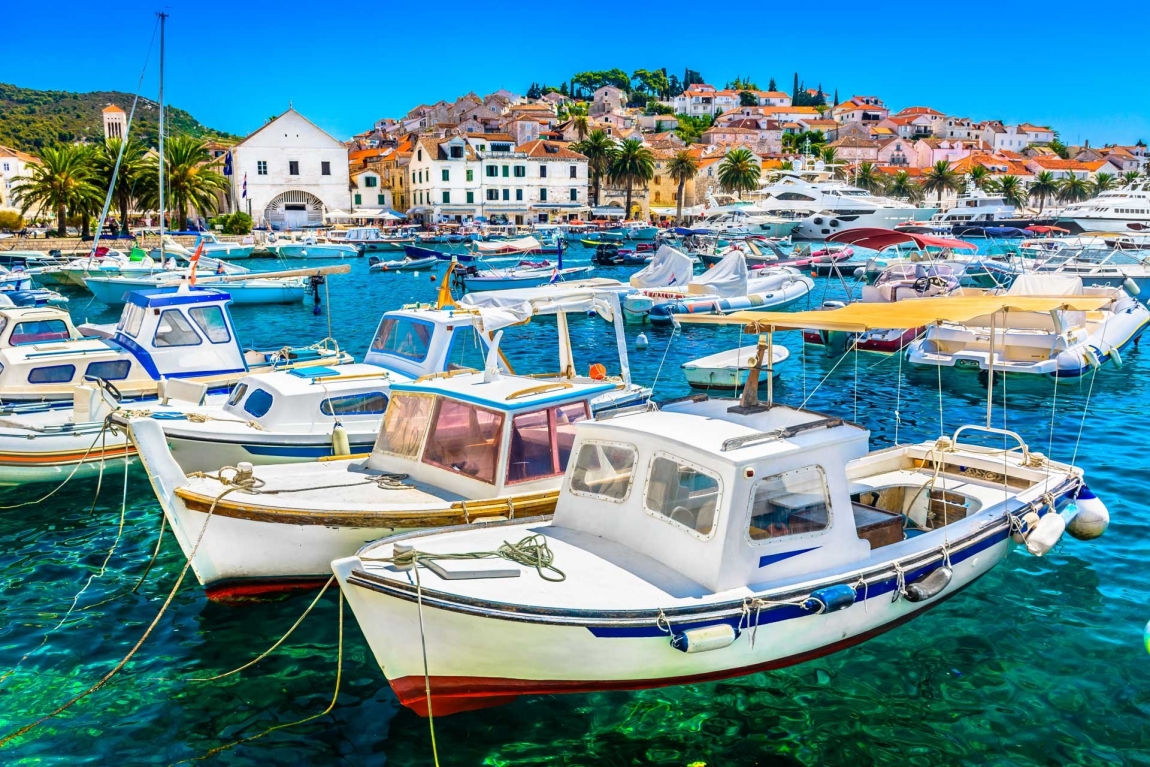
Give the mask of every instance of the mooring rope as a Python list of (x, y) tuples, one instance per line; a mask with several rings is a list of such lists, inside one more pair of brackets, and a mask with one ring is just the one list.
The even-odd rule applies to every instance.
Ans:
[[(103, 438), (105, 430), (110, 430), (115, 434), (116, 430), (110, 426), (110, 421), (106, 417), (100, 431), (64, 480), (56, 487), (45, 495), (37, 499), (12, 505), (0, 505), (0, 510), (10, 510), (40, 504), (57, 493), (74, 477), (76, 473), (86, 462), (88, 456), (96, 445)], [(125, 440), (125, 450), (128, 444)], [(124, 457), (127, 460), (126, 453)]]
[[(497, 550), (491, 551), (435, 554), (412, 549), (393, 554), (391, 557), (362, 557), (365, 561), (389, 562), (401, 569), (418, 566), (419, 561), (448, 560), (474, 560), (500, 558), (527, 567), (533, 567), (544, 581), (561, 582), (566, 579), (565, 573), (553, 565), (554, 555), (542, 534), (531, 534), (514, 544), (505, 541)], [(554, 572), (559, 577), (548, 577), (543, 571)]]

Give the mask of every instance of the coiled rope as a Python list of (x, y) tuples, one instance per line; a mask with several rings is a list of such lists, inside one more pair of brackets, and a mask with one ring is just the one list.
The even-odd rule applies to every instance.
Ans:
[[(543, 580), (551, 582), (563, 582), (566, 578), (565, 573), (553, 565), (554, 554), (549, 547), (544, 536), (539, 534), (532, 534), (513, 544), (505, 541), (499, 548), (493, 551), (437, 554), (419, 551), (413, 548), (395, 553), (391, 557), (363, 558), (370, 561), (389, 562), (401, 569), (416, 568), (420, 561), (449, 560), (476, 560), (500, 558), (527, 567), (533, 567)], [(550, 577), (545, 573), (554, 573), (556, 577)]]

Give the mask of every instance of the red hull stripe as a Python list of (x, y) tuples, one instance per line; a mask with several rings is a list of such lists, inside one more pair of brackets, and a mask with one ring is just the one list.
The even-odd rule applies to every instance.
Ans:
[[(503, 678), (450, 676), (430, 676), (430, 682), (435, 716), (442, 716), (506, 704), (519, 696), (635, 690), (715, 681), (769, 671), (796, 665), (846, 649), (893, 629), (935, 607), (961, 592), (965, 586), (919, 610), (864, 633), (802, 653), (751, 666), (687, 676), (649, 680), (530, 680)], [(401, 703), (423, 717), (427, 716), (424, 676), (415, 675), (389, 681)]]
[(321, 587), (328, 581), (327, 577), (316, 576), (290, 580), (273, 580), (225, 581), (205, 588), (206, 596), (213, 601), (224, 602), (279, 595), (295, 591), (313, 589)]

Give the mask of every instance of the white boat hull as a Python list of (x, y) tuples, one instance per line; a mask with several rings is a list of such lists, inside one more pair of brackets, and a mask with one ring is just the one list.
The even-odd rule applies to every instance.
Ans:
[[(278, 281), (253, 279), (245, 282), (230, 282), (221, 286), (231, 297), (233, 304), (287, 304), (303, 302), (307, 292), (306, 285), (301, 281), (282, 282)], [(86, 280), (86, 286), (100, 302), (113, 306), (126, 304), (126, 295), (135, 290), (152, 289), (168, 283), (157, 283), (155, 279), (144, 278), (136, 279), (113, 277), (91, 277)], [(179, 283), (172, 281), (173, 286)]]
[(909, 206), (900, 208), (880, 208), (869, 213), (840, 217), (833, 215), (833, 211), (821, 211), (802, 219), (795, 231), (796, 236), (806, 239), (820, 240), (838, 232), (859, 228), (879, 228), (890, 229), (909, 220), (925, 220), (935, 213), (935, 209)]

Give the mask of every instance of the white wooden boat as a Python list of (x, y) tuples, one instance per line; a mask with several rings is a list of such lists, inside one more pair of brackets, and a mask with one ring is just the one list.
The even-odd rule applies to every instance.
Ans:
[[(228, 292), (233, 304), (289, 304), (302, 302), (308, 293), (308, 280), (302, 277), (264, 278), (255, 273), (247, 272), (252, 276), (244, 280), (229, 283)], [(99, 302), (112, 306), (122, 305), (126, 303), (130, 294), (135, 291), (160, 288), (173, 285), (188, 274), (186, 269), (139, 276), (91, 276), (84, 278), (84, 284)], [(207, 268), (200, 274), (213, 274)], [(225, 272), (232, 275), (238, 272)]]
[(187, 475), (171, 455), (163, 429), (155, 419), (132, 420), (133, 439), (175, 536), (201, 584), (216, 598), (255, 593), (320, 582), (330, 577), (330, 561), (353, 552), (367, 540), (398, 530), (551, 513), (568, 457), (574, 424), (590, 417), (589, 401), (613, 387), (609, 383), (545, 382), (523, 377), (499, 375), (493, 358), (484, 373), (461, 372), (394, 385), (382, 428), (370, 456), (291, 465), (252, 467), (222, 468), (221, 475)]
[(266, 246), (269, 251), (281, 258), (299, 258), (314, 259), (337, 258), (354, 258), (360, 255), (359, 249), (352, 245), (336, 243), (321, 243), (313, 236), (308, 236), (297, 242), (286, 241), (269, 242)]
[[(715, 389), (730, 390), (743, 388), (755, 364), (755, 348), (754, 344), (724, 351), (684, 363), (681, 367), (688, 382), (692, 387), (706, 390)], [(781, 367), (790, 357), (789, 350), (777, 344), (771, 348), (771, 365), (758, 367), (760, 382), (765, 382), (768, 377), (778, 377), (781, 373)]]
[[(1037, 456), (1014, 433), (968, 426), (936, 441), (869, 451), (869, 431), (841, 419), (787, 406), (698, 398), (579, 424), (553, 519), (516, 520), (393, 535), (331, 565), (373, 653), (401, 703), (424, 715), (439, 716), (508, 702), (519, 696), (635, 689), (709, 681), (790, 666), (858, 644), (918, 616), (972, 584), (1008, 555), (1012, 533), (1037, 556), (1047, 552), (1068, 528), (1081, 539), (1100, 536), (1109, 521), (1105, 506), (1084, 487), (1081, 469)], [(989, 449), (959, 439), (972, 428), (1009, 441), (1010, 449)]]
[(372, 255), (369, 259), (369, 271), (376, 272), (401, 271), (432, 271), (438, 268), (441, 260), (433, 256), (418, 258), (406, 257), (401, 260), (382, 261)]
[(1150, 320), (1150, 310), (1122, 287), (1083, 287), (1082, 278), (1061, 274), (1025, 274), (1017, 277), (1005, 296), (1060, 295), (1072, 301), (1078, 298), (1094, 298), (1100, 302), (1092, 311), (1009, 311), (930, 325), (923, 336), (907, 346), (908, 361), (916, 365), (978, 372), (984, 375), (1022, 374), (1044, 376), (1055, 380), (1076, 379), (1107, 362), (1120, 365), (1122, 352), (1138, 341)]

